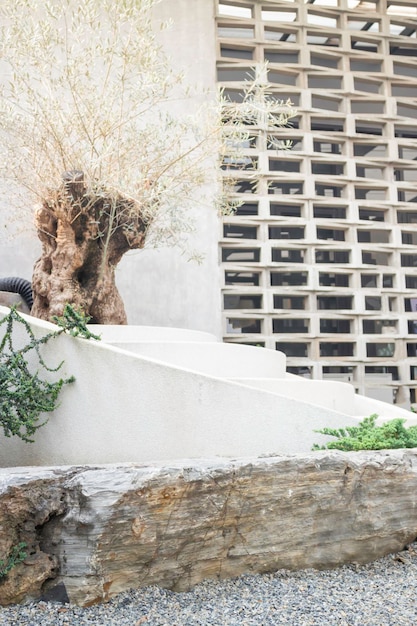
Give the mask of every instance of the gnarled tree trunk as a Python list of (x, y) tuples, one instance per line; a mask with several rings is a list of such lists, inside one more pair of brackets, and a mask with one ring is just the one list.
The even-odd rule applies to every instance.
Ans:
[(82, 171), (65, 172), (61, 187), (46, 198), (36, 214), (36, 224), (38, 235), (42, 243), (42, 255), (35, 265), (32, 282), (34, 300), (32, 315), (42, 319), (51, 320), (54, 315), (61, 316), (67, 303), (89, 315), (92, 323), (111, 324), (127, 324), (125, 309), (115, 283), (115, 269), (124, 254), (130, 249), (144, 247), (147, 223), (143, 218), (140, 208), (131, 201), (119, 195), (109, 193), (104, 190), (88, 191)]

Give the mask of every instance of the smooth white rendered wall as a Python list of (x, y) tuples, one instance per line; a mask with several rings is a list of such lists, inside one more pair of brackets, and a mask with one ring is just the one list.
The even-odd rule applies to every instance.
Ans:
[[(382, 412), (391, 406), (365, 398), (364, 413), (353, 416), (351, 388), (346, 384), (345, 410), (334, 410), (329, 399), (327, 406), (318, 406), (320, 395), (338, 393), (341, 383), (322, 383), (320, 391), (303, 378), (290, 377), (281, 392), (251, 387), (214, 376), (212, 370), (226, 377), (234, 370), (243, 373), (247, 362), (247, 375), (263, 377), (271, 370), (271, 377), (284, 375), (281, 368), (282, 353), (248, 346), (233, 346), (209, 341), (195, 342), (195, 348), (202, 347), (202, 370), (196, 371), (195, 352), (188, 368), (183, 367), (149, 357), (129, 352), (107, 344), (61, 335), (45, 346), (43, 352), (46, 363), (52, 368), (64, 359), (60, 377), (75, 376), (76, 382), (63, 388), (59, 406), (35, 436), (35, 443), (25, 443), (16, 437), (7, 438), (0, 432), (0, 467), (130, 462), (155, 462), (185, 458), (232, 457), (303, 453), (308, 452), (314, 443), (323, 443), (329, 439), (315, 432), (324, 427), (337, 428), (357, 424), (359, 419), (373, 412)], [(42, 336), (56, 327), (51, 324), (26, 316), (36, 336)], [(15, 337), (17, 346), (28, 343), (22, 326), (18, 326)], [(0, 319), (9, 311), (4, 307), (0, 307)], [(176, 342), (167, 342), (167, 346), (173, 348)], [(56, 381), (57, 374), (51, 373), (50, 377)]]
[[(300, 379), (300, 401), (171, 365), (105, 344), (62, 335), (45, 347), (44, 355), (48, 366), (56, 366), (60, 360), (66, 361), (59, 376), (75, 375), (76, 382), (63, 388), (60, 407), (51, 415), (48, 423), (38, 431), (33, 444), (24, 443), (16, 437), (7, 438), (0, 432), (0, 466), (41, 465), (62, 465), (91, 463), (144, 462), (176, 459), (221, 456), (231, 457), (283, 453), (309, 452), (313, 443), (327, 440), (313, 431), (326, 426), (335, 428), (350, 424), (357, 424), (357, 420), (342, 413), (310, 404), (303, 393), (303, 379)], [(55, 326), (28, 317), (36, 336), (41, 336)], [(0, 318), (7, 312), (4, 307), (0, 307)], [(259, 358), (265, 352), (259, 349)]]
[[(116, 271), (116, 281), (125, 304), (129, 324), (178, 327), (206, 331), (221, 337), (221, 319), (220, 272), (218, 262), (218, 238), (219, 226), (216, 211), (210, 201), (215, 192), (215, 188), (206, 188), (196, 193), (197, 201), (203, 194), (209, 200), (196, 210), (196, 232), (190, 237), (190, 248), (200, 251), (204, 256), (203, 263), (190, 262), (176, 249), (167, 249), (135, 251), (125, 256)], [(160, 38), (175, 68), (184, 71), (187, 84), (206, 89), (214, 98), (215, 88), (215, 35), (212, 3), (205, 0), (164, 0), (155, 7), (155, 29), (163, 20), (172, 19), (172, 28), (160, 32)], [(40, 253), (40, 246), (33, 229), (11, 240), (0, 239), (0, 277), (19, 276), (31, 280), (33, 265)], [(0, 237), (12, 213), (8, 212), (7, 189), (0, 183)], [(194, 97), (184, 105), (191, 114), (203, 97)]]
[[(221, 303), (218, 249), (219, 224), (213, 200), (216, 190), (214, 186), (197, 192), (194, 216), (196, 231), (190, 239), (190, 248), (200, 251), (204, 256), (202, 264), (191, 261), (174, 249), (148, 249), (126, 255), (120, 265), (117, 274), (117, 283), (126, 305), (129, 324), (172, 326), (207, 331), (221, 338)], [(171, 28), (160, 33), (161, 40), (175, 68), (184, 71), (186, 83), (206, 93), (184, 102), (178, 103), (178, 112), (193, 113), (193, 107), (197, 107), (208, 98), (214, 98), (216, 91), (215, 45), (216, 41), (213, 3), (206, 0), (164, 0), (155, 7), (155, 25), (165, 20), (172, 20)]]
[(15, 209), (11, 204), (11, 200), (8, 195), (8, 187), (5, 181), (0, 179), (0, 277), (17, 276), (25, 279), (31, 281), (34, 263), (40, 255), (41, 246), (32, 223), (32, 215), (31, 211), (21, 212)]

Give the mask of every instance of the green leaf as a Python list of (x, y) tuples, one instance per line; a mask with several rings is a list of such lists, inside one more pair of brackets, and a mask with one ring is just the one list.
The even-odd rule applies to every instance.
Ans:
[[(27, 321), (19, 315), (16, 308), (12, 308), (7, 316), (0, 321), (0, 327), (5, 326), (5, 332), (0, 345), (0, 424), (6, 437), (17, 436), (26, 442), (33, 442), (33, 436), (38, 429), (46, 423), (45, 413), (52, 412), (57, 407), (58, 397), (63, 386), (71, 383), (75, 380), (73, 376), (65, 379), (61, 378), (54, 382), (41, 379), (41, 371), (56, 372), (61, 368), (62, 362), (55, 368), (48, 367), (43, 358), (40, 351), (41, 346), (60, 334), (63, 330), (55, 331), (37, 339)], [(14, 344), (14, 329), (16, 324), (22, 325), (27, 337), (27, 343), (22, 347), (16, 348)], [(37, 365), (32, 363), (37, 360)]]
[(406, 420), (401, 418), (397, 418), (384, 423), (380, 426), (376, 426), (377, 414), (373, 414), (365, 418), (356, 426), (348, 426), (344, 429), (339, 429), (325, 428), (313, 431), (326, 435), (335, 437), (336, 441), (331, 441), (323, 446), (313, 445), (312, 450), (336, 449), (346, 451), (391, 449), (402, 448), (410, 448), (417, 447), (417, 426), (411, 426), (407, 429), (404, 425)]

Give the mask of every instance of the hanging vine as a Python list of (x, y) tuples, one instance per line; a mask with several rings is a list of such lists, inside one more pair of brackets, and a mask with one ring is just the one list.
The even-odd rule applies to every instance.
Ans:
[[(37, 339), (28, 322), (17, 311), (15, 307), (0, 321), (0, 326), (6, 328), (0, 344), (0, 422), (6, 437), (17, 436), (26, 442), (33, 442), (33, 434), (48, 421), (41, 416), (51, 412), (57, 407), (59, 394), (63, 386), (74, 382), (75, 377), (61, 378), (54, 382), (42, 378), (42, 372), (58, 372), (63, 365), (63, 361), (54, 368), (47, 366), (41, 354), (40, 347), (63, 333), (89, 338), (100, 339), (97, 335), (92, 334), (87, 327), (88, 319), (83, 314), (67, 304), (62, 317), (54, 319), (59, 328)], [(23, 347), (15, 348), (16, 325), (22, 326), (27, 336), (27, 342)], [(37, 365), (33, 366), (34, 360)]]

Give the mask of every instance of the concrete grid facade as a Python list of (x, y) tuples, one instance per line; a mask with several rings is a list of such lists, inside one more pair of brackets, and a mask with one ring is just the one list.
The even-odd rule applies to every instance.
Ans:
[[(287, 152), (269, 149), (267, 138), (254, 130), (254, 139), (247, 144), (248, 169), (236, 172), (235, 195), (244, 202), (235, 214), (224, 219), (221, 243), (221, 262), (223, 281), (223, 340), (264, 346), (286, 352), (290, 372), (316, 379), (327, 378), (351, 381), (360, 393), (407, 406), (417, 401), (417, 8), (415, 0), (284, 0), (226, 0), (216, 3), (218, 80), (232, 100), (239, 101), (246, 78), (256, 64), (268, 61), (268, 80), (277, 99), (290, 99), (298, 112), (290, 127), (279, 131), (279, 137), (292, 140), (293, 148)], [(250, 167), (258, 169), (255, 183)]]

